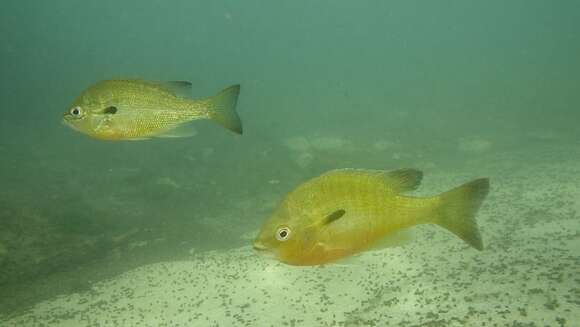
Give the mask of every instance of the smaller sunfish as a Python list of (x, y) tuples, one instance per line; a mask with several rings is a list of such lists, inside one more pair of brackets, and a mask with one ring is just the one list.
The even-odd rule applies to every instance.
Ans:
[(177, 137), (188, 136), (192, 134), (181, 127), (192, 121), (200, 119), (210, 119), (239, 134), (243, 133), (241, 121), (235, 109), (240, 89), (239, 85), (231, 86), (212, 97), (195, 100), (191, 98), (192, 91), (191, 83), (182, 81), (168, 82), (152, 82), (140, 80), (105, 80), (97, 83), (84, 90), (63, 115), (63, 121), (73, 129), (97, 139), (106, 140), (140, 140), (155, 137)]
[(418, 197), (403, 195), (404, 192), (415, 190), (421, 182), (422, 172), (412, 169), (404, 169), (392, 171), (352, 169), (340, 169), (331, 171), (305, 182), (287, 195), (261, 229), (253, 245), (256, 250), (269, 252), (282, 262), (292, 265), (318, 265), (334, 261), (363, 251), (377, 245), (377, 242), (393, 232), (419, 224), (436, 224), (448, 230), (476, 249), (483, 250), (483, 245), (475, 218), (476, 213), (489, 191), (489, 180), (485, 178), (477, 179), (442, 194), (430, 197)]

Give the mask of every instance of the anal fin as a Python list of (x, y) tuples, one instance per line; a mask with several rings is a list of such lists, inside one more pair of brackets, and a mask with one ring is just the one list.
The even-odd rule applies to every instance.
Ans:
[(413, 240), (414, 235), (412, 231), (408, 229), (402, 229), (388, 234), (371, 245), (370, 249), (373, 250), (373, 249), (377, 250), (380, 249), (398, 247), (403, 246), (409, 243)]
[(183, 123), (172, 127), (165, 130), (160, 133), (155, 135), (155, 137), (162, 138), (175, 138), (192, 137), (197, 135), (198, 133), (194, 126), (189, 123)]

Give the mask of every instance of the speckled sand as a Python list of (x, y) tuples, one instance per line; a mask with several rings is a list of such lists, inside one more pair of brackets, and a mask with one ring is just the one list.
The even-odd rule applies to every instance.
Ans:
[[(414, 241), (403, 246), (364, 253), (344, 263), (320, 267), (290, 267), (255, 255), (249, 247), (226, 252), (198, 254), (187, 261), (160, 263), (135, 269), (109, 281), (96, 284), (91, 292), (58, 297), (37, 305), (26, 314), (3, 321), (2, 326), (313, 326), (580, 326), (580, 198), (578, 188), (580, 180), (580, 165), (555, 163), (536, 167), (505, 166), (503, 171), (491, 176), (493, 189), (480, 213), (479, 218), (486, 248), (482, 253), (469, 248), (456, 238), (436, 226), (424, 226), (414, 229)], [(444, 174), (433, 176), (426, 175), (424, 187), (430, 192), (446, 189), (473, 176)]]

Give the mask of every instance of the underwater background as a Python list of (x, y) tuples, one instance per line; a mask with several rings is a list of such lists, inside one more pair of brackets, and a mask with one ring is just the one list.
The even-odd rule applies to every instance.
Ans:
[[(580, 131), (580, 3), (576, 1), (161, 1), (4, 1), (0, 5), (0, 296), (0, 325), (45, 326), (131, 326), (152, 325), (183, 326), (333, 325), (484, 326), (574, 326), (579, 320), (580, 288)], [(365, 254), (353, 268), (313, 267), (300, 270), (274, 262), (260, 261), (248, 246), (279, 200), (300, 183), (330, 169), (349, 167), (378, 169), (419, 168), (426, 174), (421, 193), (434, 194), (476, 177), (490, 177), (492, 189), (478, 216), (486, 249), (479, 254), (437, 227), (421, 228), (411, 245), (380, 251), (397, 263), (389, 266), (383, 257)], [(113, 78), (192, 81), (195, 97), (212, 95), (230, 84), (242, 84), (238, 107), (245, 131), (240, 137), (209, 121), (194, 121), (195, 137), (128, 142), (96, 141), (61, 124), (62, 115), (80, 92), (96, 81)], [(244, 304), (188, 310), (166, 316), (161, 312), (155, 320), (104, 320), (103, 315), (116, 311), (96, 296), (95, 285), (109, 281), (117, 291), (127, 286), (116, 280), (159, 264), (197, 262), (205, 263), (184, 268), (193, 275), (188, 284), (193, 288), (201, 275), (230, 276), (228, 268), (249, 278), (225, 278), (205, 295), (211, 297), (249, 282), (269, 292), (256, 269), (276, 269), (272, 285), (293, 278), (321, 275), (321, 288), (290, 290), (309, 298), (319, 298), (327, 289), (356, 288), (356, 284), (330, 277), (361, 270), (359, 280), (372, 279), (373, 303), (365, 292), (341, 303), (342, 296), (295, 310), (303, 315), (279, 322), (276, 318), (295, 312), (283, 302), (267, 307), (267, 314)], [(412, 305), (392, 311), (386, 294), (399, 287), (400, 296), (423, 288), (414, 299), (395, 303), (422, 303), (436, 282), (440, 291), (458, 294), (450, 280), (465, 279), (464, 289), (480, 296), (463, 295), (443, 314)], [(65, 314), (37, 308), (76, 294), (98, 304), (83, 312), (89, 319), (74, 323), (76, 303)], [(416, 269), (453, 269), (438, 280), (421, 281), (396, 275), (396, 265), (410, 265)], [(489, 284), (508, 285), (501, 294), (480, 295)], [(198, 322), (189, 321), (198, 311), (212, 317)], [(437, 295), (430, 299), (444, 307), (450, 298)], [(230, 320), (241, 307), (246, 320)], [(178, 308), (183, 302), (177, 298), (165, 306)], [(422, 236), (433, 233), (442, 239), (436, 241)]]

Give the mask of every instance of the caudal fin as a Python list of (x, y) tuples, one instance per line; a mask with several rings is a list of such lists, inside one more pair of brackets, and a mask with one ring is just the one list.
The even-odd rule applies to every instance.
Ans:
[(447, 229), (473, 247), (479, 250), (483, 250), (483, 244), (475, 217), (478, 210), (489, 191), (489, 180), (485, 178), (474, 180), (440, 195), (441, 202), (436, 211), (435, 223)]
[(210, 119), (214, 120), (230, 130), (239, 134), (242, 134), (242, 123), (236, 111), (236, 106), (238, 97), (240, 90), (240, 85), (233, 85), (223, 90), (213, 97), (209, 99), (209, 103), (211, 104)]

